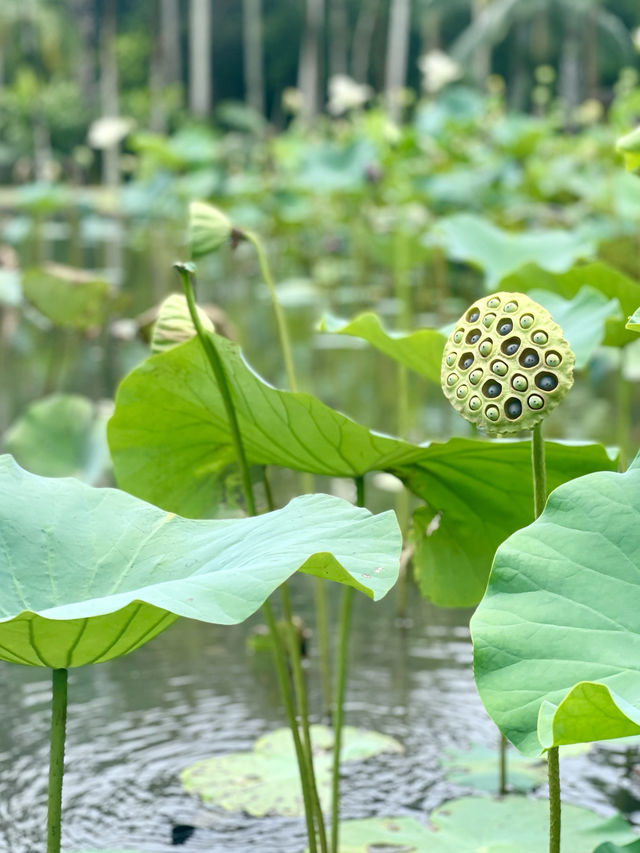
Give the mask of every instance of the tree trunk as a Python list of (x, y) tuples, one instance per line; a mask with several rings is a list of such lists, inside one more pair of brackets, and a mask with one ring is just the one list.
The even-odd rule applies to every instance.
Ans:
[[(102, 11), (100, 23), (100, 81), (100, 93), (101, 109), (103, 117), (115, 117), (119, 114), (118, 91), (118, 72), (115, 48), (117, 29), (117, 0), (102, 0)], [(119, 184), (119, 143), (103, 150), (103, 183), (112, 186)]]
[(329, 31), (330, 35), (329, 48), (329, 76), (346, 75), (348, 66), (347, 57), (348, 18), (345, 0), (329, 0)]
[(162, 32), (160, 0), (155, 0), (150, 6), (151, 18), (149, 25), (152, 38), (149, 60), (149, 75), (150, 109), (149, 123), (151, 130), (160, 133), (166, 132), (167, 126), (167, 114), (164, 96), (164, 80), (163, 47), (161, 38)]
[(570, 126), (572, 121), (572, 113), (581, 101), (581, 82), (580, 78), (581, 70), (580, 62), (581, 56), (581, 42), (580, 21), (578, 15), (568, 10), (565, 19), (565, 29), (560, 58), (559, 85), (559, 93), (564, 105), (565, 126)]
[(591, 9), (585, 14), (583, 39), (584, 49), (584, 73), (586, 96), (593, 98), (598, 97), (599, 79), (598, 31), (595, 16), (595, 11)]
[[(475, 83), (480, 87), (484, 88), (491, 69), (491, 45), (482, 45), (477, 47), (474, 53), (472, 66)], [(476, 23), (486, 8), (490, 6), (491, 0), (472, 0), (472, 26)]]
[(211, 62), (212, 52), (211, 29), (211, 0), (191, 0), (189, 36), (190, 48), (189, 54), (190, 66), (189, 93), (189, 104), (191, 112), (197, 117), (206, 117), (211, 113), (212, 99), (212, 67)]
[(368, 82), (368, 75), (372, 43), (378, 15), (380, 0), (361, 0), (360, 8), (353, 35), (351, 59), (351, 74), (356, 81), (364, 83)]
[(244, 76), (246, 99), (248, 105), (263, 116), (265, 112), (264, 91), (262, 9), (262, 0), (243, 0), (243, 40)]
[(439, 49), (441, 44), (441, 36), (440, 32), (441, 14), (439, 9), (428, 8), (422, 13), (420, 21), (421, 49), (421, 54), (426, 54), (433, 50)]
[(510, 47), (510, 72), (511, 84), (508, 95), (509, 107), (513, 110), (520, 111), (524, 110), (529, 84), (529, 78), (527, 66), (528, 55), (527, 50), (529, 38), (529, 21), (516, 21)]
[(166, 86), (182, 85), (182, 64), (181, 31), (179, 8), (179, 0), (160, 0), (160, 37), (162, 48), (163, 79)]
[(320, 57), (320, 38), (324, 14), (324, 0), (306, 0), (306, 18), (304, 34), (301, 45), (298, 76), (298, 85), (303, 97), (303, 103), (302, 114), (304, 118), (311, 119), (317, 115), (319, 107)]
[(88, 104), (94, 103), (96, 95), (96, 80), (94, 59), (95, 53), (95, 29), (94, 4), (83, 0), (75, 0), (73, 11), (75, 21), (79, 37), (79, 47), (75, 64), (76, 79), (80, 90)]
[(400, 121), (402, 108), (400, 97), (401, 90), (405, 87), (407, 71), (410, 28), (410, 0), (391, 0), (385, 67), (385, 97), (388, 114), (393, 121)]

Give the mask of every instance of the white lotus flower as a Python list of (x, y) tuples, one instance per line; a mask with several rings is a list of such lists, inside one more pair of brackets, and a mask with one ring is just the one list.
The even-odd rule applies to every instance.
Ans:
[(122, 141), (134, 127), (134, 122), (131, 118), (116, 116), (106, 116), (98, 119), (91, 123), (88, 133), (88, 142), (91, 147), (95, 149), (107, 149), (112, 147)]
[(430, 94), (434, 94), (450, 83), (462, 77), (463, 72), (461, 67), (448, 54), (436, 49), (422, 55), (418, 61), (418, 66), (423, 76), (422, 84), (425, 91)]
[(328, 84), (329, 94), (328, 111), (335, 116), (341, 115), (352, 109), (360, 108), (372, 97), (373, 91), (370, 86), (358, 83), (347, 75), (338, 74), (331, 77)]

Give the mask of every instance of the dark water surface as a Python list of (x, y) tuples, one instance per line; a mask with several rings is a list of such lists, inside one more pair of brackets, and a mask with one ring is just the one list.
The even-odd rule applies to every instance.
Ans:
[[(304, 821), (273, 817), (260, 820), (210, 809), (180, 789), (179, 770), (198, 759), (250, 748), (257, 737), (284, 723), (269, 655), (246, 653), (245, 637), (260, 620), (256, 616), (251, 624), (227, 629), (182, 620), (150, 644), (124, 658), (71, 672), (62, 844), (67, 851), (119, 847), (166, 853), (174, 848), (171, 831), (177, 824), (197, 827), (180, 849), (187, 851), (301, 853), (305, 846)], [(412, 624), (407, 628), (397, 627), (394, 594), (376, 605), (360, 596), (356, 604), (347, 706), (347, 723), (378, 730), (399, 739), (406, 749), (403, 755), (384, 755), (346, 767), (342, 783), (343, 815), (349, 817), (412, 815), (425, 821), (430, 810), (448, 798), (468, 792), (447, 782), (437, 760), (444, 749), (476, 743), (495, 745), (496, 732), (485, 714), (473, 685), (467, 611), (434, 609), (416, 596), (410, 602)], [(0, 663), (4, 713), (0, 730), (0, 850), (7, 853), (35, 853), (44, 849), (50, 696), (49, 672)], [(613, 802), (629, 814), (639, 807), (628, 745), (614, 750), (600, 748), (565, 765), (564, 793), (567, 800), (611, 814)], [(310, 582), (304, 577), (296, 579), (296, 610), (309, 618)], [(310, 666), (312, 719), (321, 721), (316, 660)], [(334, 610), (339, 592), (335, 587), (332, 592)]]

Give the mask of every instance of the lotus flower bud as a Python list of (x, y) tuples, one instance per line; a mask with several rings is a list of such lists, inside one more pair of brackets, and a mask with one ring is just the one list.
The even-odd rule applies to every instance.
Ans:
[(197, 258), (210, 253), (216, 250), (231, 238), (233, 227), (231, 222), (227, 216), (217, 208), (204, 202), (194, 201), (189, 204), (189, 245), (192, 257)]
[(575, 357), (560, 328), (545, 309), (524, 294), (502, 292), (477, 300), (459, 320), (444, 347), (441, 380), (445, 395), (462, 416), (493, 436), (532, 428), (557, 406), (572, 386)]
[[(167, 297), (160, 306), (157, 318), (151, 336), (151, 349), (153, 353), (163, 352), (196, 336), (196, 331), (190, 315), (186, 298), (183, 294), (175, 293)], [(213, 332), (215, 327), (209, 318), (201, 309), (197, 308), (201, 323), (206, 330)]]

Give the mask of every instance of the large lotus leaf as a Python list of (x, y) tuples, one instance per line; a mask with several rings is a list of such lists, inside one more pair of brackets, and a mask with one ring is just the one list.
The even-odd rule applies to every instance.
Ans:
[(625, 329), (625, 317), (633, 313), (640, 303), (640, 283), (605, 263), (599, 261), (594, 263), (576, 265), (566, 272), (555, 274), (544, 269), (534, 263), (528, 264), (509, 275), (500, 282), (500, 288), (509, 291), (528, 292), (534, 290), (542, 290), (551, 291), (567, 299), (573, 299), (583, 287), (588, 286), (594, 288), (609, 299), (618, 299), (623, 313), (617, 317), (609, 316), (606, 320), (603, 344), (607, 346), (622, 346), (637, 339), (633, 333)]
[(640, 306), (628, 319), (626, 324), (626, 328), (632, 331), (636, 332), (640, 332)]
[[(533, 487), (529, 441), (505, 441), (483, 442), (465, 439), (453, 439), (443, 445), (432, 444), (422, 458), (410, 465), (394, 471), (413, 492), (423, 497), (428, 505), (417, 510), (414, 516), (416, 543), (414, 564), (421, 591), (436, 604), (448, 606), (474, 606), (483, 596), (494, 552), (509, 534), (531, 522), (533, 515)], [(548, 488), (552, 489), (570, 479), (598, 470), (615, 469), (616, 463), (600, 445), (569, 445), (546, 441), (545, 448)]]
[[(521, 853), (525, 851), (543, 851), (548, 845), (548, 802), (511, 795), (498, 800), (481, 797), (466, 797), (446, 802), (429, 814), (430, 829), (412, 818), (382, 818), (344, 821), (340, 825), (340, 853), (441, 853)], [(623, 844), (636, 838), (627, 822), (620, 817), (604, 820), (593, 812), (583, 808), (564, 804), (563, 808), (562, 845), (563, 853), (586, 853), (601, 842), (608, 841)]]
[[(218, 336), (214, 337), (229, 379), (249, 464), (273, 465), (335, 477), (351, 477), (383, 469), (400, 477), (413, 492), (430, 504), (419, 516), (417, 552), (422, 591), (437, 603), (455, 606), (474, 605), (482, 598), (493, 554), (499, 543), (531, 519), (533, 500), (529, 441), (498, 442), (458, 439), (422, 446), (374, 433), (306, 394), (278, 391), (262, 381), (245, 364), (236, 345)], [(198, 340), (194, 340), (148, 359), (125, 378), (117, 393), (115, 413), (107, 428), (117, 482), (123, 488), (170, 511), (193, 517), (210, 514), (220, 476), (234, 462), (235, 454), (223, 403)], [(576, 446), (548, 443), (547, 461), (549, 482), (554, 485), (589, 472), (616, 467), (600, 445)], [(424, 533), (435, 515), (440, 523), (433, 536)]]
[(626, 473), (598, 472), (559, 487), (550, 497), (542, 515), (528, 527), (515, 533), (498, 549), (485, 596), (472, 620), (476, 682), (485, 707), (506, 736), (522, 751), (534, 755), (553, 745), (613, 738), (640, 733), (640, 619), (637, 602), (640, 581), (640, 454)]
[(28, 269), (24, 274), (22, 284), (25, 297), (45, 316), (57, 326), (81, 329), (88, 329), (99, 325), (104, 321), (111, 296), (110, 285), (96, 274), (73, 268), (50, 264), (46, 267)]
[(613, 842), (606, 842), (598, 846), (596, 850), (592, 853), (640, 853), (640, 839), (635, 841), (621, 846)]
[(4, 449), (13, 455), (20, 465), (33, 473), (53, 477), (74, 476), (91, 485), (99, 482), (110, 468), (110, 460), (106, 437), (106, 422), (112, 411), (112, 403), (96, 404), (87, 398), (75, 395), (55, 395), (33, 402), (7, 431), (3, 441)]
[(325, 494), (299, 497), (282, 510), (253, 518), (199, 521), (174, 516), (116, 489), (93, 489), (74, 479), (47, 479), (23, 471), (9, 455), (0, 459), (0, 659), (38, 666), (65, 667), (103, 661), (133, 651), (181, 616), (219, 624), (236, 624), (251, 615), (282, 582), (297, 569), (352, 585), (377, 599), (386, 593), (397, 577), (400, 534), (393, 513), (377, 515)]
[(371, 312), (360, 314), (349, 323), (330, 317), (324, 318), (320, 327), (322, 331), (353, 336), (361, 338), (380, 351), (412, 370), (439, 385), (441, 380), (442, 353), (447, 337), (436, 329), (424, 329), (405, 334), (390, 334), (385, 330), (379, 317)]
[(562, 328), (564, 336), (569, 343), (575, 355), (575, 369), (581, 369), (586, 366), (594, 352), (604, 339), (607, 320), (611, 318), (620, 321), (624, 317), (617, 298), (609, 299), (594, 287), (586, 286), (580, 289), (572, 299), (566, 299), (554, 292), (541, 290), (529, 290), (529, 296), (548, 310), (554, 320)]
[[(183, 770), (180, 777), (186, 791), (199, 795), (204, 801), (231, 811), (242, 811), (259, 818), (268, 815), (303, 816), (304, 810), (298, 765), (290, 729), (279, 729), (257, 740), (251, 751), (224, 755), (199, 761)], [(343, 731), (341, 758), (343, 762), (362, 760), (384, 752), (401, 752), (402, 748), (398, 741), (382, 734), (346, 726)], [(310, 729), (315, 773), (319, 796), (324, 809), (328, 809), (331, 801), (331, 788), (334, 735), (332, 728), (322, 725), (312, 725)]]
[[(470, 214), (458, 214), (439, 220), (437, 228), (448, 256), (453, 260), (466, 261), (477, 265), (484, 271), (487, 290), (495, 290), (503, 278), (525, 264), (536, 263), (544, 270), (557, 273), (566, 271), (573, 266), (578, 259), (592, 257), (595, 253), (596, 247), (593, 241), (578, 233), (564, 230), (541, 230), (533, 232), (515, 233), (505, 231), (483, 218)], [(502, 283), (500, 289), (518, 289), (505, 287)]]

